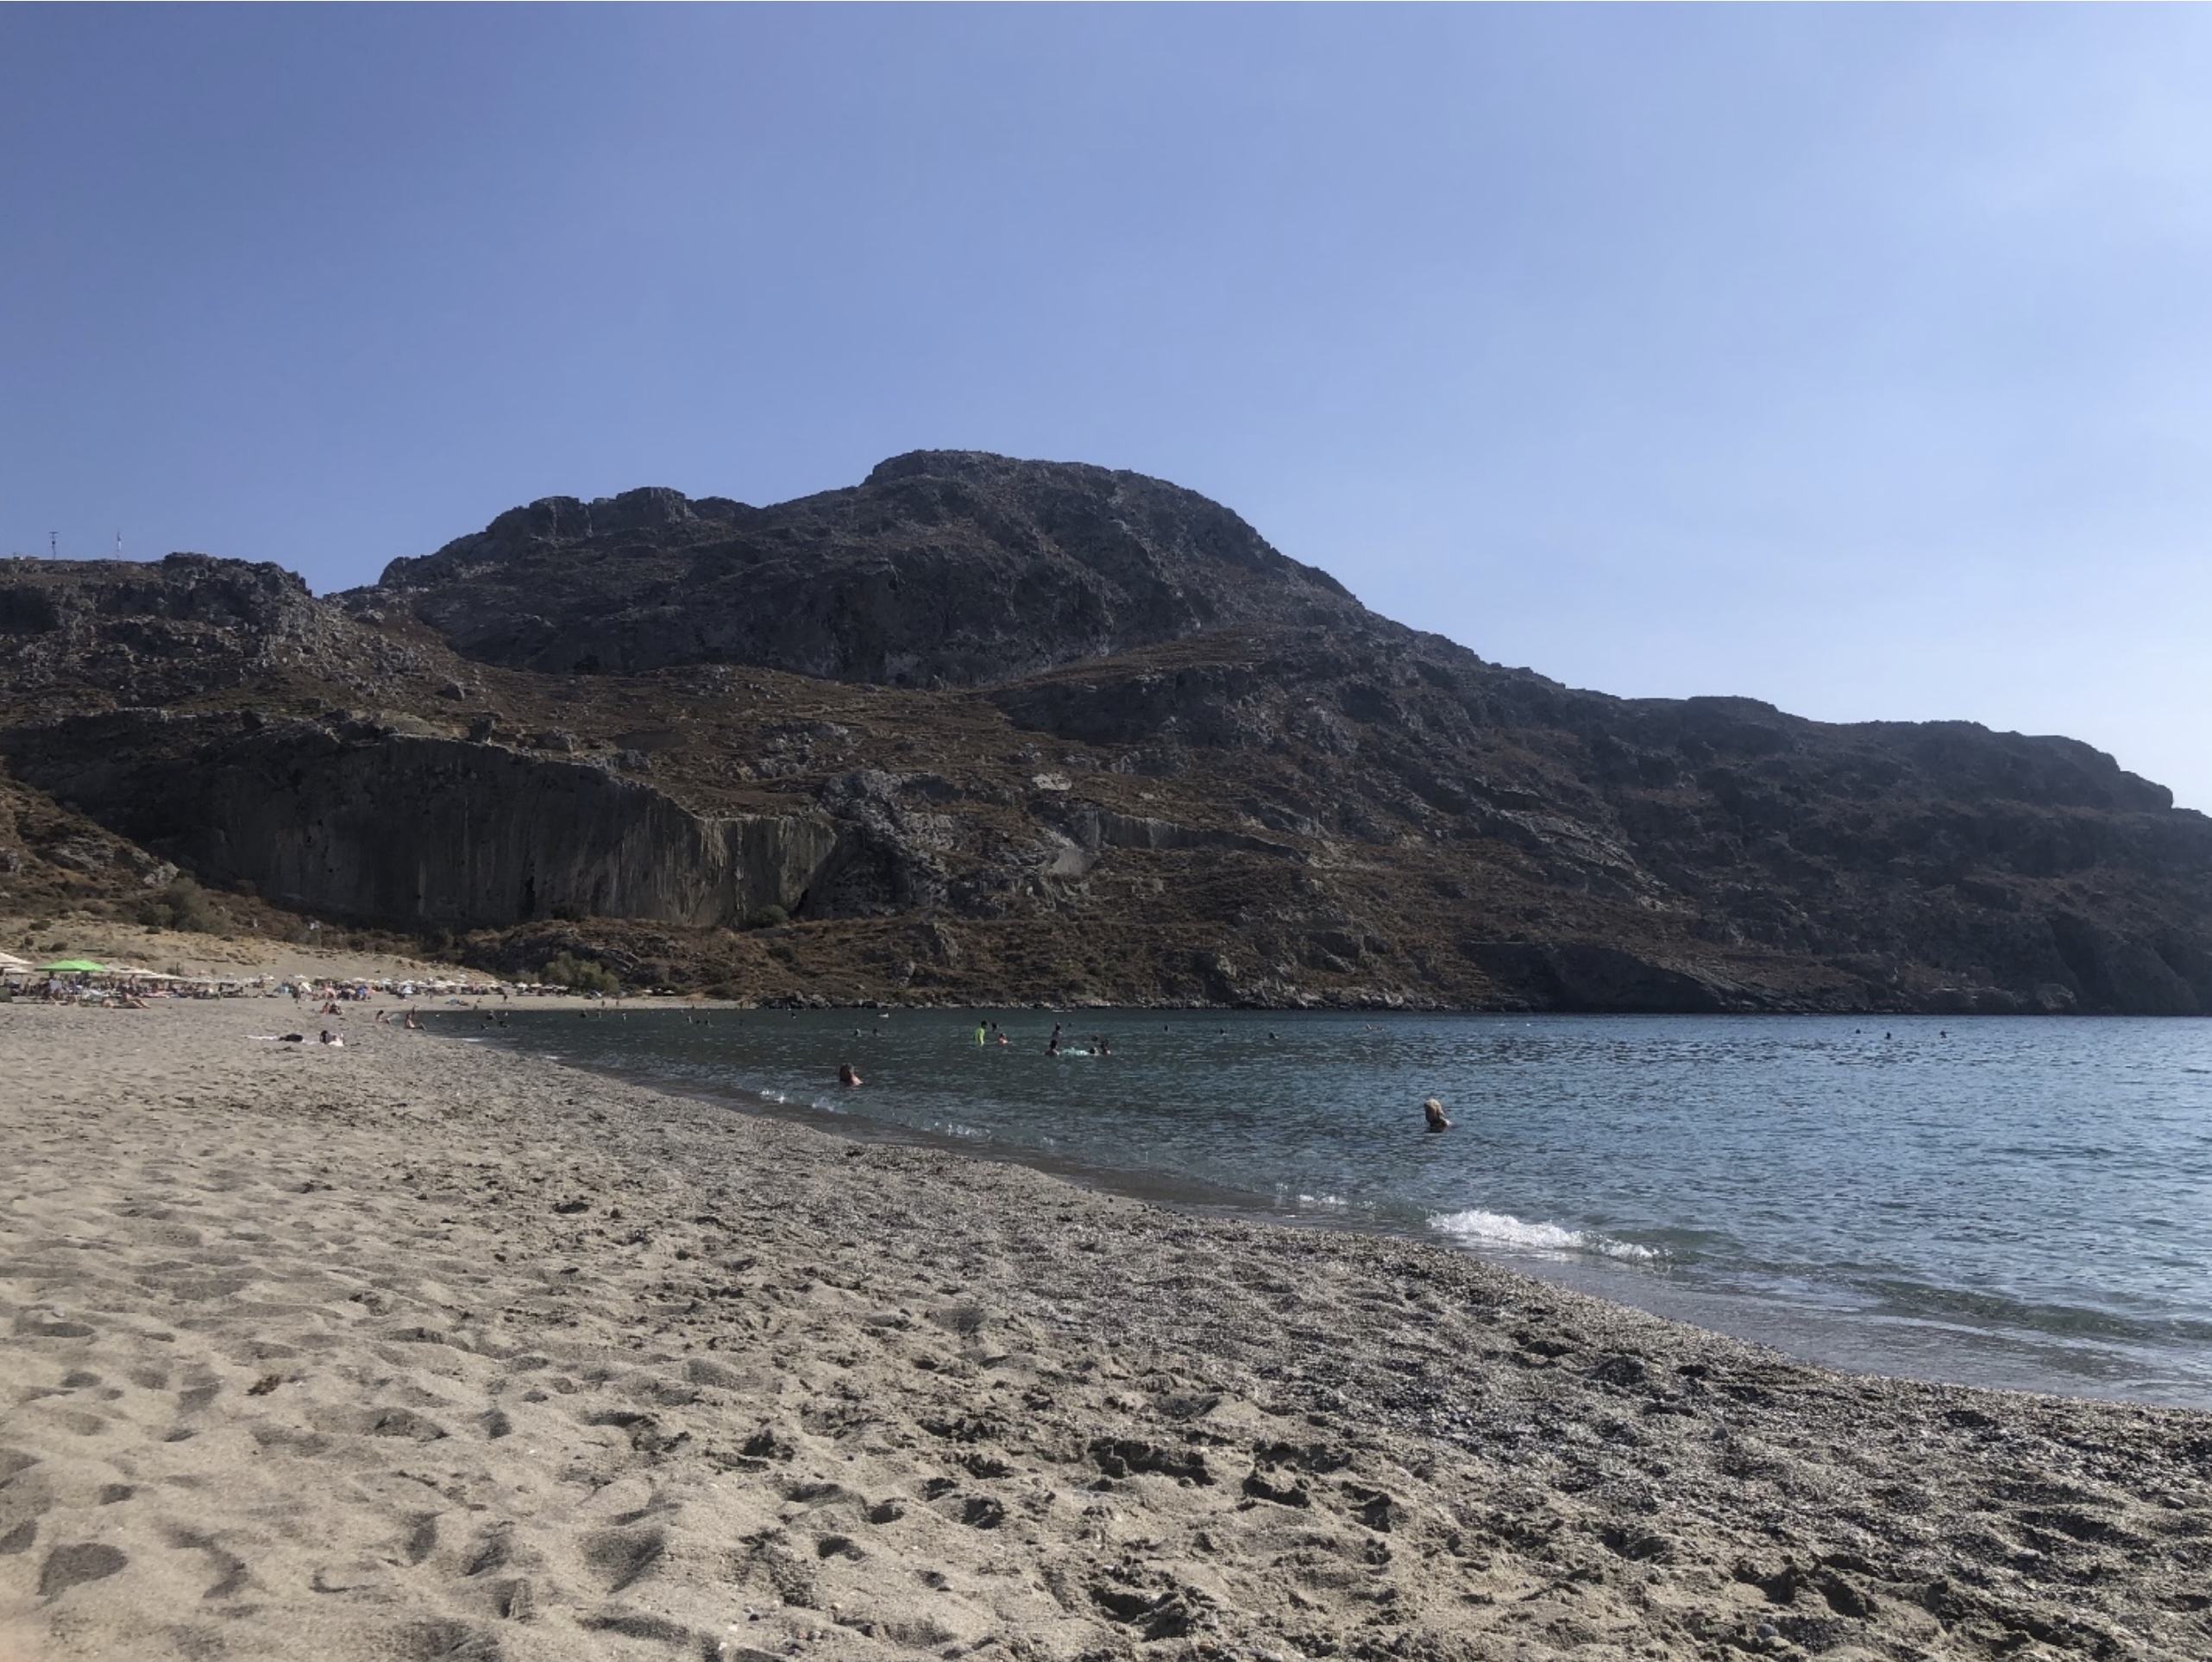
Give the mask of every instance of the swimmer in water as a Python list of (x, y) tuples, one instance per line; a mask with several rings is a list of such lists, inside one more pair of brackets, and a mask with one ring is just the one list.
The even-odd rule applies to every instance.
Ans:
[(1423, 1106), (1427, 1132), (1440, 1133), (1451, 1129), (1452, 1123), (1446, 1115), (1441, 1101), (1434, 1096), (1424, 1100)]
[(858, 1086), (864, 1083), (850, 1061), (840, 1065), (839, 1074), (839, 1083), (843, 1086)]

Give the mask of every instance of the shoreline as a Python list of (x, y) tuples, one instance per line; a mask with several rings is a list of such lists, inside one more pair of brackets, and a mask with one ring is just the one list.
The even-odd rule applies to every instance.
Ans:
[[(976, 1140), (914, 1124), (739, 1085), (720, 1088), (696, 1080), (657, 1079), (650, 1071), (564, 1057), (556, 1065), (646, 1090), (864, 1141), (882, 1141), (1024, 1168), (1077, 1187), (1205, 1218), (1375, 1236), (1450, 1250), (1554, 1285), (1780, 1351), (1794, 1359), (1855, 1373), (1891, 1376), (1932, 1383), (2212, 1412), (2212, 1386), (2146, 1341), (2109, 1338), (2083, 1351), (2064, 1333), (1942, 1321), (1935, 1317), (1822, 1297), (1763, 1298), (1724, 1281), (1678, 1274), (1668, 1259), (1624, 1263), (1600, 1251), (1514, 1248), (1508, 1241), (1474, 1241), (1438, 1229), (1431, 1221), (1346, 1206), (1287, 1206), (1266, 1192), (1134, 1168), (1094, 1162), (1020, 1141)], [(519, 1051), (525, 1041), (465, 1030), (466, 1011), (439, 1011), (429, 1028), (462, 1041)], [(960, 1014), (1027, 1013), (1025, 1006), (989, 1005)], [(760, 1013), (726, 1003), (690, 1008)], [(661, 1004), (631, 1007), (648, 1016), (670, 1008)], [(1356, 1012), (1317, 1012), (1348, 1019)]]
[(278, 1006), (247, 999), (121, 1013), (22, 1007), (0, 1012), (0, 1135), (15, 1149), (0, 1260), (0, 1654), (393, 1657), (1356, 1656), (2180, 1655), (2212, 1648), (2202, 1582), (2212, 1537), (2212, 1413), (1844, 1375), (1519, 1274), (1443, 1244), (1170, 1212), (991, 1158), (844, 1136), (352, 1016), (343, 1050), (257, 1042)]

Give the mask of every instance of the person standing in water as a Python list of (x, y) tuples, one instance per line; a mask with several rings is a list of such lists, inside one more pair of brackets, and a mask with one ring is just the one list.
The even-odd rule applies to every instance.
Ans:
[(1424, 1100), (1423, 1105), (1426, 1130), (1430, 1133), (1441, 1133), (1452, 1128), (1452, 1123), (1446, 1115), (1441, 1099), (1432, 1097)]
[(975, 1042), (979, 1047), (986, 1045), (988, 1041), (988, 1030), (987, 1023), (979, 1017), (975, 1031)]

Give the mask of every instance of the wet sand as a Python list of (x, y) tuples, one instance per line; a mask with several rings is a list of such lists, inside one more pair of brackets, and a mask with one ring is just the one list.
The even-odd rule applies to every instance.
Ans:
[[(36, 1658), (1107, 1658), (2188, 1657), (2212, 1654), (2212, 1415), (1867, 1379), (1814, 1368), (1416, 1243), (1193, 1218), (951, 1153), (841, 1139), (442, 1038), (250, 1000), (122, 1012), (0, 1007), (0, 1646)], [(340, 1051), (255, 1036), (342, 1025)]]

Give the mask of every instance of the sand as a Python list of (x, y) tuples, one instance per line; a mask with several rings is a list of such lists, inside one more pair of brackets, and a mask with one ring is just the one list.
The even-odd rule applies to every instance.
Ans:
[(0, 1648), (37, 1658), (1244, 1658), (2206, 1657), (2212, 1642), (2212, 1415), (1855, 1378), (1539, 1283), (1441, 1247), (1198, 1218), (933, 1150), (851, 1142), (349, 1016), (340, 1051), (255, 1037), (324, 1024), (270, 1000), (120, 1012), (0, 1006)]
[(263, 973), (280, 979), (300, 975), (338, 980), (452, 977), (471, 973), (453, 964), (369, 951), (339, 951), (286, 943), (255, 935), (170, 931), (73, 911), (56, 921), (35, 922), (25, 916), (0, 911), (0, 949), (36, 963), (55, 959), (88, 957), (97, 961), (195, 976), (243, 978)]

